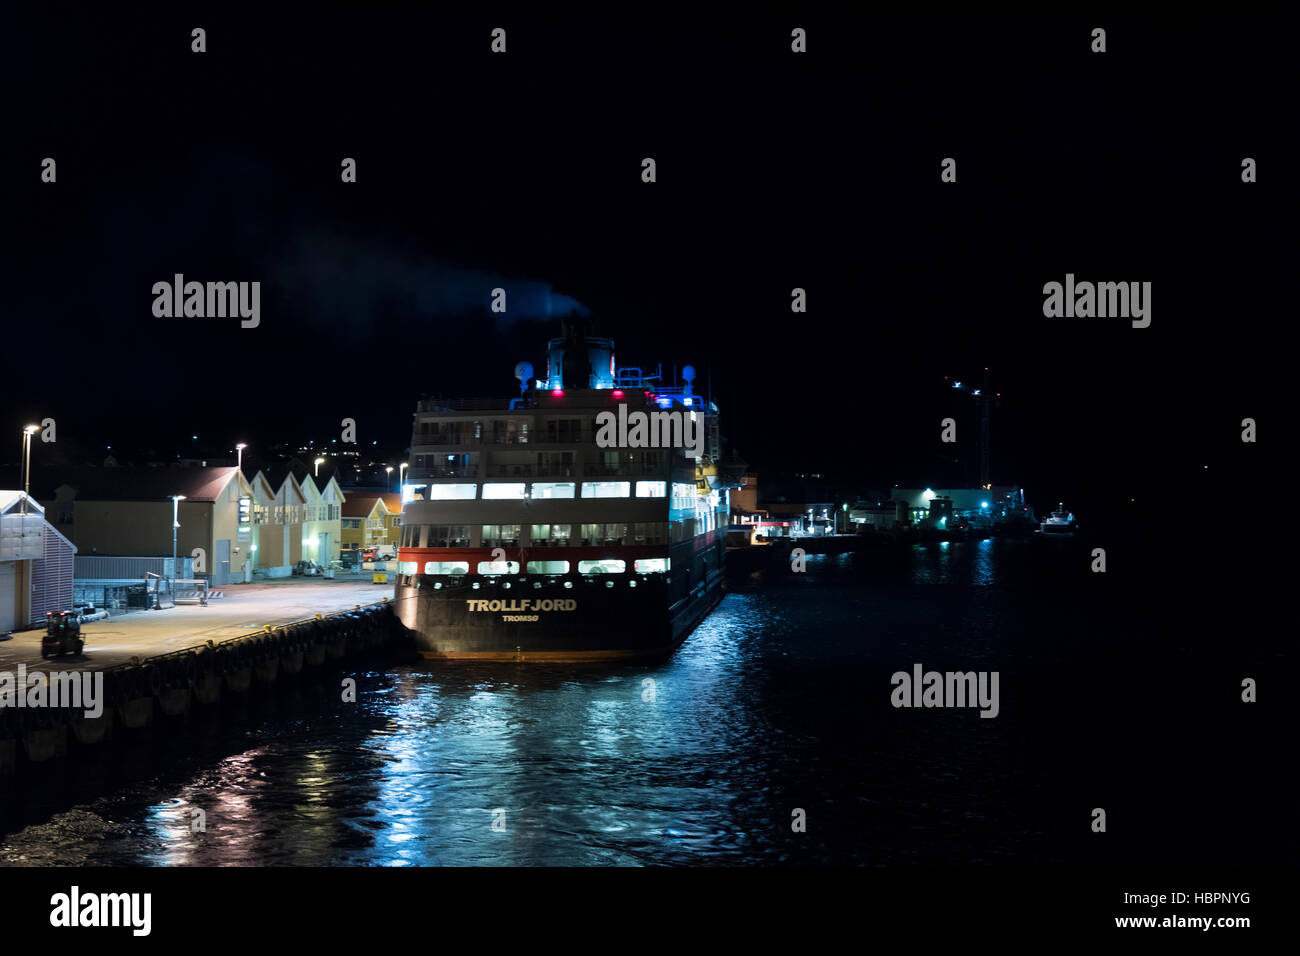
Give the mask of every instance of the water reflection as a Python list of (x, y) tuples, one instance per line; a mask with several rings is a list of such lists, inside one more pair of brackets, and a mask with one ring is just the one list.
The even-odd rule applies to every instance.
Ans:
[[(889, 673), (916, 660), (939, 668), (987, 660), (1002, 668), (1020, 648), (1037, 648), (1054, 595), (1027, 586), (1041, 561), (1029, 550), (990, 540), (919, 545), (882, 554), (809, 558), (807, 575), (773, 574), (760, 586), (730, 594), (669, 661), (639, 666), (435, 665), (358, 675), (358, 702), (340, 703), (335, 688), (252, 720), (251, 729), (223, 732), (221, 755), (190, 754), (103, 798), (81, 800), (66, 818), (55, 814), (0, 841), (0, 859), (152, 865), (583, 865), (807, 863), (867, 864), (900, 859), (990, 859), (1014, 852), (1033, 836), (1010, 802), (1016, 763), (1009, 739), (1017, 712), (1012, 698), (997, 721), (968, 714), (902, 712), (888, 705)], [(808, 815), (808, 832), (794, 834), (789, 823), (796, 807)], [(190, 811), (207, 812), (207, 833), (190, 833)], [(1083, 603), (1074, 617), (1086, 632), (1092, 608)]]

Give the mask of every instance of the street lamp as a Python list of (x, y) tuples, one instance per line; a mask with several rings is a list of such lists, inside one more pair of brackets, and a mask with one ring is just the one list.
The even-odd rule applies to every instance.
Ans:
[(402, 490), (402, 486), (404, 482), (404, 472), (409, 467), (409, 463), (404, 462), (399, 465), (399, 494)]
[(391, 477), (391, 473), (394, 469), (391, 466), (387, 466), (385, 469), (387, 475)]
[(239, 443), (234, 447), (236, 447), (238, 458), (237, 469), (242, 471), (242, 450), (247, 447), (247, 443)]
[(23, 449), (24, 471), (24, 496), (20, 512), (25, 515), (27, 511), (27, 498), (29, 494), (30, 478), (30, 448), (32, 435), (39, 430), (40, 425), (27, 425), (23, 431)]
[(171, 495), (173, 502), (173, 553), (172, 578), (175, 579), (176, 575), (177, 549), (177, 535), (179, 527), (178, 514), (178, 505), (180, 500), (185, 500), (187, 496), (181, 495)]
[(325, 458), (321, 457), (317, 457), (314, 461), (315, 468), (314, 477), (319, 477), (319, 465), (325, 462)]

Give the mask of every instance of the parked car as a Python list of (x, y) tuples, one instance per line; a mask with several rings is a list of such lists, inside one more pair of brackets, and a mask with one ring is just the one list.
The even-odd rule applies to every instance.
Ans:
[(110, 615), (108, 610), (104, 608), (98, 608), (92, 603), (77, 608), (73, 611), (79, 624), (82, 624), (98, 620), (108, 619)]

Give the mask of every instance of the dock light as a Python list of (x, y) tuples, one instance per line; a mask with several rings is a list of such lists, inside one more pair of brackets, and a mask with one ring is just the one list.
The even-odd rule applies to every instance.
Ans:
[(981, 508), (985, 508), (985, 509), (989, 507), (989, 503), (987, 502), (981, 502)]
[(237, 465), (238, 469), (242, 470), (242, 450), (247, 447), (247, 443), (237, 443), (236, 448), (238, 458)]
[(552, 397), (559, 398), (563, 397), (564, 393), (563, 389), (552, 389), (551, 393)]
[(171, 495), (173, 502), (173, 552), (172, 577), (176, 578), (177, 542), (177, 535), (179, 527), (178, 514), (178, 505), (180, 500), (185, 500), (187, 496), (181, 495)]
[(960, 381), (956, 381), (952, 384), (954, 388), (960, 388), (962, 387), (962, 383)]
[(314, 477), (319, 477), (319, 465), (326, 460), (322, 457), (317, 457), (314, 461), (315, 469), (314, 473)]
[(24, 427), (23, 433), (24, 493), (20, 513), (25, 515), (27, 511), (27, 499), (29, 495), (30, 477), (30, 460), (31, 438), (40, 429), (40, 425), (29, 425)]

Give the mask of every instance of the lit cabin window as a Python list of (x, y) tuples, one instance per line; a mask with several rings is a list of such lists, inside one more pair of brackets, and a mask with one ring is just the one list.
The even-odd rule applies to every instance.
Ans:
[(477, 574), (518, 574), (520, 569), (519, 563), (515, 561), (499, 561), (495, 562), (490, 561), (486, 562), (479, 562), (477, 566)]
[(582, 498), (625, 498), (630, 496), (630, 483), (626, 481), (599, 481), (595, 482), (582, 482)]
[(571, 536), (572, 526), (568, 524), (532, 524), (530, 543), (534, 546), (544, 547), (549, 546), (568, 546)]
[(593, 560), (579, 560), (578, 571), (583, 574), (609, 574), (624, 573), (626, 566), (624, 560), (612, 559), (597, 559)]
[(477, 484), (473, 483), (465, 484), (432, 484), (428, 486), (428, 500), (458, 500), (475, 499), (477, 490)]
[(543, 574), (564, 574), (568, 572), (569, 568), (569, 561), (530, 561), (526, 564), (528, 573)]
[(424, 574), (466, 574), (469, 570), (469, 566), (468, 562), (429, 561), (425, 563)]
[(575, 497), (575, 484), (571, 482), (534, 482), (532, 486), (532, 499), (571, 499)]
[(660, 480), (644, 480), (636, 482), (636, 497), (641, 498), (664, 498), (667, 494), (667, 482)]
[(516, 500), (523, 500), (526, 496), (526, 483), (484, 483), (483, 488), (483, 500), (499, 500), (503, 499)]
[(666, 573), (670, 567), (670, 558), (645, 558), (636, 560), (634, 566), (636, 572), (641, 573)]

